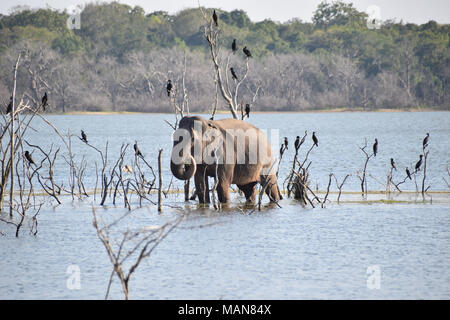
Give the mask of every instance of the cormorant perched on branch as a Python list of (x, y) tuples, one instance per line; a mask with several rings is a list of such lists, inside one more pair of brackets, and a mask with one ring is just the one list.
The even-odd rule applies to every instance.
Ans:
[(376, 157), (376, 156), (378, 149), (378, 142), (377, 138), (375, 138), (375, 142), (373, 146), (373, 153), (375, 157)]
[(415, 168), (415, 172), (419, 171), (422, 164), (423, 155), (421, 153), (419, 161), (416, 163)]
[(170, 97), (171, 91), (173, 87), (171, 80), (169, 79), (167, 83), (167, 84), (166, 88), (168, 97)]
[(31, 153), (30, 155), (29, 151), (25, 151), (25, 157), (30, 164), (35, 164), (35, 163), (32, 158)]
[(232, 66), (230, 69), (232, 76), (233, 79), (237, 81), (238, 81), (237, 75), (236, 74)]
[(216, 28), (218, 25), (218, 18), (215, 10), (214, 8), (213, 15), (213, 20), (215, 24)]
[(318, 139), (315, 134), (315, 133), (314, 131), (312, 135), (312, 139), (314, 143), (314, 146), (315, 144), (318, 148)]
[(235, 54), (237, 50), (237, 48), (236, 39), (233, 39), (232, 46), (232, 50), (233, 54)]
[(406, 171), (407, 177), (411, 180), (412, 180), (410, 172), (408, 168), (406, 166)]
[(10, 100), (10, 101), (7, 107), (6, 114), (10, 113), (12, 110), (13, 98), (11, 95)]
[(136, 141), (133, 147), (134, 147), (135, 153), (136, 156), (140, 156), (143, 157), (143, 156), (139, 148), (138, 149), (137, 141)]
[(81, 132), (82, 141), (86, 143), (88, 142), (87, 139), (87, 137), (84, 131), (82, 129)]
[(288, 138), (286, 137), (284, 137), (284, 145), (286, 150), (288, 150)]
[(395, 163), (393, 158), (390, 159), (390, 160), (392, 168), (396, 170), (397, 170)]
[(427, 133), (426, 136), (423, 141), (423, 148), (425, 148), (428, 144), (429, 137), (429, 133)]
[(41, 103), (43, 107), (43, 109), (45, 112), (45, 108), (47, 105), (48, 99), (47, 92), (45, 92), (44, 97), (43, 95)]
[(300, 146), (300, 138), (301, 137), (297, 136), (294, 144), (296, 152), (299, 148)]
[(285, 147), (283, 143), (280, 148), (280, 157), (282, 157), (284, 153), (285, 149)]
[(249, 119), (250, 108), (250, 105), (248, 104), (246, 104), (245, 109), (246, 114)]
[(248, 47), (244, 47), (243, 50), (243, 51), (247, 57), (248, 58), (252, 57), (251, 52), (246, 48)]

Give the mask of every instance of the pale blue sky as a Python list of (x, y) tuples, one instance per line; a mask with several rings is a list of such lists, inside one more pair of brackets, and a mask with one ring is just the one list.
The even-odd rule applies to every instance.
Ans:
[[(235, 9), (240, 9), (245, 10), (253, 21), (258, 21), (268, 18), (277, 21), (284, 22), (292, 18), (300, 18), (305, 21), (310, 21), (314, 10), (322, 0), (206, 0), (200, 0), (201, 6), (221, 8), (229, 11)], [(382, 20), (391, 19), (395, 18), (397, 21), (401, 19), (405, 22), (424, 23), (430, 20), (434, 20), (440, 23), (450, 23), (450, 0), (356, 0), (343, 2), (353, 2), (354, 6), (360, 11), (364, 11), (370, 6), (375, 5), (380, 8)], [(167, 11), (172, 14), (185, 8), (198, 6), (198, 0), (120, 0), (119, 2), (128, 4), (133, 6), (138, 5), (144, 8), (147, 13), (158, 10), (162, 10)], [(93, 1), (81, 0), (1, 0), (0, 7), (0, 12), (4, 14), (9, 13), (11, 8), (17, 5), (26, 5), (32, 8), (49, 6), (58, 9), (63, 9), (74, 5), (87, 3)]]

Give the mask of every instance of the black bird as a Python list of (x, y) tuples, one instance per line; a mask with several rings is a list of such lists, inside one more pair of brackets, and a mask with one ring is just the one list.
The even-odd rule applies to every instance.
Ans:
[(138, 149), (137, 140), (134, 145), (135, 154), (136, 156), (140, 156), (143, 157), (143, 156), (139, 148)]
[(299, 148), (300, 146), (300, 138), (301, 137), (297, 136), (294, 144), (296, 152)]
[(35, 164), (35, 163), (32, 158), (31, 154), (27, 151), (25, 151), (25, 157), (30, 164)]
[(423, 141), (423, 148), (425, 148), (428, 144), (429, 137), (429, 133), (427, 133), (426, 136)]
[(10, 113), (12, 110), (13, 98), (11, 95), (10, 100), (10, 101), (7, 107), (6, 114)]
[(232, 50), (233, 54), (235, 54), (237, 50), (237, 48), (236, 39), (233, 39), (232, 46)]
[(280, 148), (280, 157), (282, 157), (284, 153), (285, 149), (285, 147), (283, 143)]
[(218, 18), (215, 10), (214, 8), (213, 16), (213, 20), (215, 24), (216, 28), (218, 25)]
[(245, 109), (246, 114), (249, 119), (250, 108), (250, 105), (248, 104), (246, 104)]
[(375, 138), (375, 142), (373, 146), (373, 153), (375, 157), (376, 157), (376, 156), (378, 149), (378, 142), (377, 138)]
[(418, 162), (416, 163), (415, 168), (415, 172), (419, 171), (422, 164), (423, 155), (420, 155), (420, 158)]
[(81, 132), (82, 141), (86, 143), (88, 142), (87, 139), (87, 137), (84, 131), (82, 129)]
[(312, 135), (312, 139), (314, 143), (314, 146), (315, 144), (318, 148), (318, 139), (315, 134), (315, 133), (314, 131)]
[(396, 170), (397, 170), (395, 163), (393, 158), (390, 159), (390, 160), (392, 168)]
[(288, 150), (288, 139), (286, 136), (284, 139), (284, 145), (286, 150)]
[(412, 180), (411, 177), (411, 175), (409, 170), (406, 166), (406, 171), (407, 177), (411, 180)]
[(170, 97), (171, 91), (173, 87), (171, 80), (169, 79), (167, 83), (167, 84), (166, 88), (168, 97)]
[(43, 95), (41, 103), (43, 107), (43, 109), (45, 112), (45, 108), (47, 105), (48, 99), (47, 92), (45, 92), (44, 97)]
[(244, 47), (243, 50), (243, 51), (247, 57), (248, 58), (252, 57), (251, 52), (246, 48), (248, 47)]
[(230, 69), (232, 76), (233, 79), (237, 81), (238, 81), (238, 78), (232, 66)]

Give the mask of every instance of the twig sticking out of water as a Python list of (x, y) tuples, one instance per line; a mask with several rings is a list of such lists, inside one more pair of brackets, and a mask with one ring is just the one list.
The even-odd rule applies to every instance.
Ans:
[(333, 175), (333, 173), (330, 173), (329, 176), (329, 180), (327, 188), (327, 191), (325, 196), (322, 202), (322, 204), (321, 205), (323, 209), (324, 207), (324, 206), (327, 200), (329, 194), (331, 182), (331, 179)]
[(158, 211), (161, 212), (162, 210), (162, 186), (163, 182), (162, 171), (162, 155), (163, 149), (161, 149), (159, 150), (158, 163), (158, 173), (159, 177), (158, 196)]
[(337, 203), (339, 204), (340, 198), (342, 191), (343, 186), (345, 183), (348, 177), (352, 175), (348, 174), (346, 175), (340, 185), (337, 179), (336, 175), (333, 174), (333, 175), (335, 179), (336, 185), (339, 191), (337, 199)]
[(369, 161), (374, 155), (374, 153), (370, 154), (365, 150), (367, 147), (367, 139), (365, 139), (365, 142), (363, 146), (358, 148), (364, 153), (365, 157), (365, 161), (362, 173), (362, 178), (358, 173), (358, 177), (361, 181), (361, 190), (363, 197), (366, 193), (367, 195), (367, 182), (366, 178), (367, 170), (367, 166)]
[[(106, 249), (108, 256), (113, 267), (109, 281), (105, 298), (108, 299), (111, 285), (113, 280), (113, 276), (116, 275), (121, 284), (125, 299), (128, 300), (130, 290), (129, 286), (130, 280), (133, 274), (142, 262), (151, 255), (154, 250), (181, 222), (185, 216), (181, 215), (171, 221), (159, 226), (154, 226), (144, 227), (138, 230), (132, 230), (128, 228), (124, 231), (116, 231), (121, 234), (121, 238), (118, 242), (111, 238), (111, 234), (117, 230), (114, 229), (134, 211), (129, 211), (109, 224), (104, 221), (102, 217), (99, 218), (93, 206), (93, 225), (97, 232), (97, 235)], [(128, 270), (126, 266), (129, 266)]]

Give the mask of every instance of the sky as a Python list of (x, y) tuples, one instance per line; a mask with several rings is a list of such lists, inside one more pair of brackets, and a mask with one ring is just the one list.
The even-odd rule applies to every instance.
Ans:
[[(253, 22), (269, 19), (281, 22), (285, 22), (293, 18), (298, 18), (310, 22), (314, 12), (321, 0), (200, 0), (121, 0), (117, 2), (128, 4), (132, 6), (139, 5), (148, 13), (159, 10), (168, 11), (171, 15), (185, 8), (198, 7), (199, 1), (202, 6), (218, 8), (229, 11), (236, 9), (245, 10)], [(450, 0), (358, 0), (348, 1), (344, 0), (343, 2), (352, 2), (357, 9), (361, 11), (365, 11), (369, 8), (375, 6), (379, 7), (379, 13), (382, 20), (393, 19), (397, 21), (410, 22), (420, 24), (433, 20), (439, 23), (450, 23)], [(5, 14), (9, 14), (12, 7), (19, 5), (24, 5), (34, 8), (42, 8), (49, 7), (61, 10), (69, 7), (96, 1), (82, 0), (1, 0), (0, 7), (0, 13)]]

